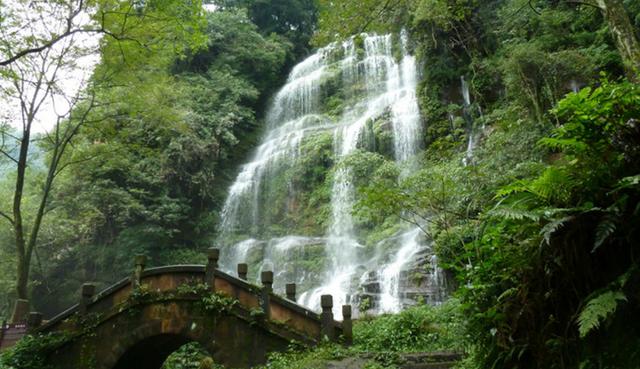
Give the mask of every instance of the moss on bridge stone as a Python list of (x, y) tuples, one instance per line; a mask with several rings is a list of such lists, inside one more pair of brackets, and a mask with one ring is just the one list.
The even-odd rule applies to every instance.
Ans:
[[(73, 326), (68, 339), (49, 355), (49, 363), (60, 369), (157, 369), (170, 354), (185, 343), (197, 342), (207, 349), (217, 363), (239, 368), (248, 367), (264, 363), (268, 352), (286, 349), (290, 342), (289, 335), (293, 338), (296, 334), (283, 323), (268, 322), (251, 310), (242, 312), (237, 300), (223, 294), (211, 292), (210, 288), (203, 284), (186, 284), (171, 292), (159, 293), (143, 286), (135, 290), (126, 301), (116, 306), (108, 313), (81, 315), (77, 313), (67, 319), (66, 326)], [(145, 364), (139, 364), (144, 359)]]

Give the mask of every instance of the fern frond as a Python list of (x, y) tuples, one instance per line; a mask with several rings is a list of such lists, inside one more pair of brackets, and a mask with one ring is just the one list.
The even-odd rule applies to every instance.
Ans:
[(566, 202), (569, 198), (571, 194), (571, 191), (575, 186), (572, 179), (565, 171), (555, 167), (549, 167), (537, 178), (530, 183), (528, 187), (529, 192), (530, 192), (547, 202), (552, 202), (556, 201), (561, 202)]
[(616, 222), (617, 218), (615, 214), (606, 214), (598, 224), (596, 227), (596, 231), (594, 245), (593, 249), (591, 251), (592, 253), (596, 251), (611, 235), (615, 233), (617, 226)]
[(537, 212), (524, 209), (515, 208), (506, 206), (499, 206), (489, 211), (489, 215), (492, 216), (509, 220), (515, 220), (519, 221), (527, 219), (534, 221), (538, 221), (541, 219), (541, 215)]
[(525, 182), (521, 181), (516, 181), (504, 187), (499, 189), (496, 193), (494, 199), (504, 197), (506, 197), (516, 193), (524, 192), (528, 190), (527, 184)]
[(626, 297), (622, 292), (609, 290), (590, 300), (581, 312), (578, 318), (578, 325), (580, 336), (583, 338), (591, 331), (598, 328), (602, 322), (614, 313), (620, 301), (627, 301)]
[(575, 218), (574, 216), (568, 216), (560, 219), (553, 220), (545, 225), (541, 230), (540, 233), (543, 237), (545, 243), (548, 245), (550, 244), (550, 239), (553, 234), (565, 225), (565, 223)]
[(570, 150), (574, 152), (584, 152), (588, 149), (588, 145), (574, 138), (569, 138), (545, 137), (540, 140), (539, 143), (542, 146), (548, 148), (552, 150)]
[(631, 176), (622, 178), (616, 185), (616, 186), (612, 192), (616, 192), (620, 190), (632, 188), (636, 187), (640, 187), (640, 175), (634, 175), (636, 176)]

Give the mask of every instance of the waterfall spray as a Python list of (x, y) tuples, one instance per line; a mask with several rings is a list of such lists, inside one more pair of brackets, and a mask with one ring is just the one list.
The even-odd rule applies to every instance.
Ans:
[[(340, 43), (335, 43), (321, 49), (296, 66), (290, 74), (286, 84), (275, 96), (267, 118), (268, 130), (250, 162), (244, 165), (230, 189), (222, 212), (221, 243), (225, 244), (222, 261), (223, 267), (231, 270), (254, 250), (262, 255), (259, 268), (269, 268), (280, 274), (307, 281), (310, 285), (299, 297), (298, 302), (313, 308), (319, 308), (320, 294), (334, 295), (335, 316), (340, 317), (341, 307), (356, 293), (364, 269), (382, 270), (379, 276), (383, 291), (380, 311), (397, 311), (400, 307), (399, 293), (400, 273), (418, 252), (428, 247), (417, 235), (419, 228), (407, 230), (389, 250), (390, 260), (367, 257), (359, 240), (352, 215), (356, 197), (352, 169), (343, 161), (363, 145), (364, 128), (371, 121), (388, 115), (393, 139), (393, 152), (396, 162), (403, 166), (402, 176), (409, 175), (415, 168), (411, 163), (420, 150), (423, 129), (416, 95), (417, 81), (416, 61), (409, 51), (407, 34), (403, 32), (398, 38), (391, 35), (361, 35), (363, 51), (358, 53), (355, 37)], [(331, 220), (323, 237), (299, 235), (269, 238), (269, 221), (265, 209), (273, 203), (269, 196), (267, 179), (279, 176), (305, 154), (299, 150), (305, 139), (318, 132), (332, 132), (334, 151), (334, 165), (331, 189)], [(321, 111), (327, 80), (338, 80), (345, 87), (356, 86), (348, 93), (350, 102), (338, 117), (329, 117)], [(292, 270), (291, 264), (294, 259), (304, 257), (305, 251), (314, 252), (321, 246), (326, 259), (322, 273), (314, 275), (309, 271)], [(240, 243), (233, 237), (239, 233), (244, 235)], [(394, 50), (399, 51), (400, 59), (394, 58)], [(296, 192), (288, 187), (288, 193)]]

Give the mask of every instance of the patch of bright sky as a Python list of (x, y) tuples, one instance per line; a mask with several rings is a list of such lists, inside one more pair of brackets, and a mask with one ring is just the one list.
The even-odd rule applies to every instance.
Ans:
[[(67, 45), (72, 44), (81, 48), (75, 56), (67, 61), (65, 67), (60, 70), (55, 79), (58, 91), (47, 98), (41, 107), (32, 127), (32, 133), (41, 133), (49, 131), (54, 127), (60, 116), (67, 116), (72, 107), (69, 103), (69, 97), (74, 96), (85, 86), (100, 59), (99, 52), (99, 43), (101, 35), (94, 33), (76, 33), (53, 47), (52, 52), (59, 54)], [(56, 7), (58, 2), (48, 1), (12, 0), (2, 0), (2, 15), (11, 14), (12, 23), (0, 23), (0, 37), (4, 40), (21, 40), (34, 35), (45, 40), (50, 39), (53, 35), (62, 33), (66, 26), (67, 17), (68, 13)], [(19, 101), (11, 91), (10, 84), (0, 76), (0, 97), (2, 104), (0, 111), (0, 119), (20, 130), (22, 126)], [(78, 15), (74, 20), (74, 28), (89, 24), (90, 18), (88, 14), (84, 13)], [(216, 7), (212, 4), (202, 5), (206, 11), (215, 11)], [(6, 59), (6, 57), (0, 48), (0, 59)], [(17, 62), (25, 63), (26, 59)], [(8, 68), (18, 67), (15, 65)]]
[[(64, 65), (54, 77), (54, 68), (50, 68), (46, 73), (47, 79), (55, 85), (56, 91), (49, 94), (42, 104), (32, 126), (32, 132), (37, 133), (49, 131), (56, 123), (59, 116), (67, 116), (71, 107), (69, 97), (76, 95), (85, 84), (99, 59), (98, 51), (99, 36), (95, 34), (77, 33), (52, 46), (50, 56), (60, 55), (64, 49), (72, 45), (78, 48), (72, 55), (66, 58)], [(26, 48), (25, 40), (32, 36), (46, 41), (56, 34), (61, 34), (66, 27), (67, 11), (62, 9), (56, 2), (11, 0), (3, 0), (2, 15), (10, 15), (4, 23), (0, 25), (0, 37), (12, 45), (13, 52)], [(18, 129), (23, 128), (20, 110), (20, 103), (15, 91), (8, 80), (2, 78), (1, 83), (3, 105), (0, 118)], [(22, 70), (26, 78), (33, 81), (38, 77), (32, 66), (43, 61), (39, 54), (32, 54), (14, 62), (5, 68), (13, 70)], [(73, 28), (80, 27), (90, 21), (88, 14), (80, 14), (74, 19)], [(33, 96), (35, 88), (25, 87), (26, 96)], [(9, 56), (0, 49), (0, 58), (5, 59)], [(41, 93), (37, 98), (41, 98), (45, 95)], [(51, 64), (53, 58), (49, 58)]]

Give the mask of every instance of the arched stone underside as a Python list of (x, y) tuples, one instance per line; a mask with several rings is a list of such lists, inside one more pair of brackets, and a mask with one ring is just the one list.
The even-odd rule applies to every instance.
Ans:
[(290, 342), (288, 338), (272, 330), (263, 322), (251, 321), (234, 311), (216, 316), (207, 315), (199, 305), (197, 300), (177, 301), (160, 302), (119, 313), (104, 321), (88, 333), (81, 335), (62, 347), (51, 356), (51, 363), (61, 369), (93, 368), (98, 369), (159, 369), (168, 356), (182, 345), (191, 342), (199, 342), (212, 356), (215, 362), (236, 368), (251, 367), (264, 362), (268, 352), (285, 350)]
[[(49, 360), (53, 367), (61, 369), (158, 369), (170, 354), (186, 343), (198, 342), (210, 353), (216, 363), (235, 368), (247, 368), (264, 363), (269, 352), (286, 350), (292, 341), (310, 345), (316, 344), (323, 336), (336, 337), (342, 333), (342, 324), (303, 308), (288, 300), (274, 294), (268, 289), (257, 287), (218, 271), (206, 274), (204, 266), (179, 266), (159, 268), (141, 273), (138, 283), (125, 280), (89, 299), (57, 317), (41, 328), (41, 332), (63, 331), (71, 334), (72, 338), (50, 355)], [(233, 307), (209, 307), (203, 300), (203, 295), (195, 293), (179, 294), (175, 289), (184, 284), (193, 285), (206, 285), (220, 296), (225, 295), (237, 300)], [(153, 298), (141, 298), (130, 295), (141, 285), (153, 293)]]
[(174, 334), (162, 334), (144, 339), (137, 343), (121, 356), (113, 368), (116, 369), (156, 369), (160, 368), (167, 358), (175, 351), (185, 344), (192, 341), (183, 336)]

